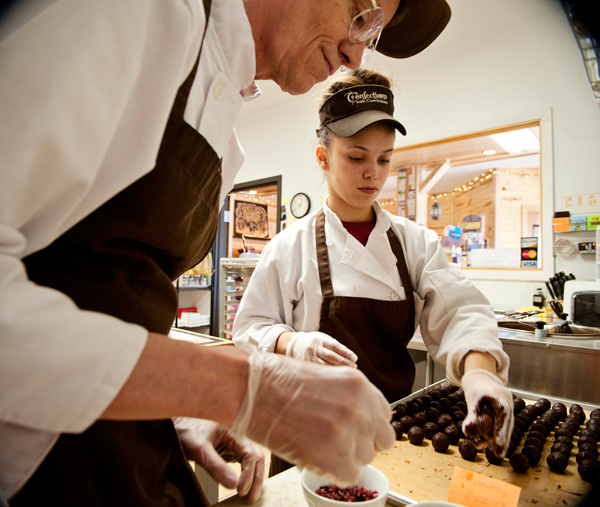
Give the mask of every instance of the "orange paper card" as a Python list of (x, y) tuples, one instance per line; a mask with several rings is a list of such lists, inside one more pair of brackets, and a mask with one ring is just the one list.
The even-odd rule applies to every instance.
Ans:
[(519, 497), (521, 491), (520, 487), (468, 470), (459, 467), (455, 467), (450, 487), (448, 498), (448, 502), (453, 502), (468, 507), (517, 507)]

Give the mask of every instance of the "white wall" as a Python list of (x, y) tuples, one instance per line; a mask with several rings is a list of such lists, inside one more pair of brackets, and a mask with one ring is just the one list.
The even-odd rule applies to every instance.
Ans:
[[(554, 168), (554, 209), (558, 211), (563, 195), (600, 192), (600, 110), (594, 99), (578, 46), (558, 0), (448, 0), (454, 13), (450, 25), (432, 46), (419, 55), (407, 60), (395, 61), (379, 55), (373, 57), (370, 66), (392, 76), (395, 84), (396, 116), (407, 127), (408, 135), (396, 141), (397, 146), (411, 145), (496, 126), (504, 119), (551, 107), (553, 116)], [(242, 182), (279, 174), (283, 175), (283, 196), (305, 191), (311, 198), (314, 210), (319, 204), (319, 197), (327, 192), (314, 157), (318, 120), (315, 99), (314, 93), (288, 99), (276, 107), (238, 121), (237, 132), (247, 155), (246, 161), (236, 180)], [(530, 305), (535, 288), (544, 286), (538, 281), (501, 281), (491, 276), (489, 280), (475, 280), (476, 284), (497, 308), (506, 309)], [(555, 270), (574, 274), (581, 280), (595, 278), (594, 256), (573, 255), (556, 258)], [(553, 211), (546, 205), (544, 213)]]

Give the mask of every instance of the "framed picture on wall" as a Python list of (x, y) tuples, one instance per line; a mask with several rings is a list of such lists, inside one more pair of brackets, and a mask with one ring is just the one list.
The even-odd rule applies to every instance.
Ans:
[(264, 204), (236, 200), (234, 204), (234, 236), (239, 238), (243, 235), (248, 238), (265, 239), (272, 239), (269, 232), (268, 211), (268, 206)]

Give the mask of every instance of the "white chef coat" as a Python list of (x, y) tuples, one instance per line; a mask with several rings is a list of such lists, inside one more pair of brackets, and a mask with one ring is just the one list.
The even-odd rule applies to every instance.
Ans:
[[(146, 343), (147, 330), (100, 313), (79, 310), (65, 294), (29, 282), (21, 259), (43, 248), (106, 201), (151, 170), (177, 90), (194, 65), (206, 23), (202, 0), (104, 0), (95, 2), (75, 0), (21, 0), (0, 24), (0, 341), (0, 489), (9, 499), (26, 481), (51, 448), (61, 432), (81, 432), (99, 418), (127, 380)], [(240, 92), (252, 85), (255, 73), (254, 43), (242, 0), (214, 0), (204, 47), (184, 118), (206, 138), (223, 161), (223, 199), (244, 159), (233, 127), (243, 99)]]
[[(496, 360), (498, 375), (506, 384), (509, 360), (498, 338), (496, 319), (489, 303), (455, 265), (449, 263), (436, 233), (407, 219), (396, 216), (382, 209), (377, 201), (372, 205), (378, 219), (365, 247), (345, 229), (336, 214), (324, 202), (325, 231), (334, 296), (359, 297), (388, 301), (404, 300), (406, 296), (386, 232), (391, 226), (403, 248), (412, 285), (416, 295), (416, 324), (420, 325), (423, 340), (433, 359), (446, 368), (449, 379), (458, 386), (463, 373), (463, 359), (469, 351), (489, 352)], [(233, 324), (233, 341), (239, 347), (248, 351), (255, 347), (273, 352), (278, 337), (282, 332), (318, 331), (322, 298), (317, 259), (315, 233), (316, 211), (290, 226), (272, 239), (263, 251), (242, 299)]]

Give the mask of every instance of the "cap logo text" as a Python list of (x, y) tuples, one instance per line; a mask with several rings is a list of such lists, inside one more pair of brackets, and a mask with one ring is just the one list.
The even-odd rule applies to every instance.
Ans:
[(378, 102), (376, 103), (388, 104), (388, 97), (385, 93), (369, 92), (364, 92), (360, 93), (358, 92), (353, 91), (346, 93), (345, 98), (352, 104), (360, 104)]

